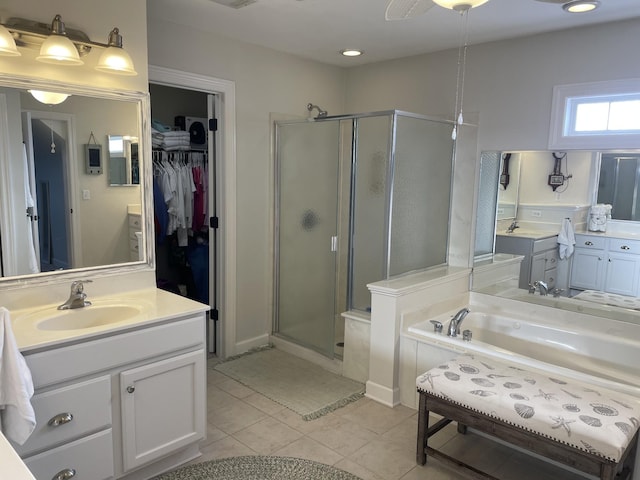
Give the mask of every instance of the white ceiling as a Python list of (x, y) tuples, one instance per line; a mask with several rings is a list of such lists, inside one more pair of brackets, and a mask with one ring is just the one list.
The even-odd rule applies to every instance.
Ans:
[[(454, 11), (435, 6), (419, 17), (400, 21), (384, 21), (387, 0), (259, 0), (245, 7), (236, 9), (216, 3), (212, 0), (147, 0), (150, 21), (157, 18), (213, 32), (223, 36), (266, 47), (324, 63), (342, 66), (360, 65), (458, 47), (460, 42), (461, 16)], [(468, 17), (469, 43), (474, 44), (593, 24), (640, 17), (640, 0), (602, 0), (599, 8), (592, 12), (580, 14), (567, 14), (560, 5), (532, 0), (491, 0), (486, 4), (471, 10)], [(362, 57), (346, 58), (338, 53), (342, 48), (358, 48), (366, 51)], [(637, 42), (637, 38), (630, 38), (629, 42)]]

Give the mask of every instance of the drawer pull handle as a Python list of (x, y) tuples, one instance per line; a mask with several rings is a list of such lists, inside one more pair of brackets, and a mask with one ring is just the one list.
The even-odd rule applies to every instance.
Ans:
[(585, 245), (589, 246), (593, 246), (593, 242), (589, 241), (587, 241), (586, 240)]
[(53, 417), (48, 421), (48, 425), (54, 427), (58, 426), (63, 425), (72, 421), (73, 420), (73, 416), (72, 414), (67, 412), (68, 413), (61, 413)]
[(132, 386), (128, 386), (126, 389), (129, 394), (134, 393), (135, 389), (136, 388)]
[(624, 245), (620, 247), (622, 250), (629, 250), (630, 248), (629, 246)]
[(76, 474), (76, 470), (72, 469), (67, 468), (67, 469), (62, 470), (52, 477), (52, 480), (67, 480), (73, 478)]

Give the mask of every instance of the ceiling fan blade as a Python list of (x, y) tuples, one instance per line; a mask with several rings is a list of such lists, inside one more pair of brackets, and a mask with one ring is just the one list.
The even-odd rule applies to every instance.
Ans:
[(398, 20), (402, 20), (415, 17), (421, 15), (434, 6), (433, 0), (390, 0), (385, 11), (385, 20), (389, 21)]

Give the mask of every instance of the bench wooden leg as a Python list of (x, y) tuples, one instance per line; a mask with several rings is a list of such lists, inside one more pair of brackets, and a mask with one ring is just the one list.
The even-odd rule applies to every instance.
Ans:
[(425, 465), (426, 461), (426, 450), (428, 439), (429, 417), (429, 412), (427, 409), (426, 395), (420, 394), (419, 397), (419, 411), (418, 424), (417, 443), (416, 462), (420, 465)]

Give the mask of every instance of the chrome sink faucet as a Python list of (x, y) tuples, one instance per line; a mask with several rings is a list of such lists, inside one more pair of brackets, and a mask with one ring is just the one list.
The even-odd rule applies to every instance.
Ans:
[(456, 337), (460, 332), (460, 326), (466, 316), (470, 311), (469, 309), (465, 307), (458, 311), (452, 318), (448, 326), (448, 336), (452, 337)]
[(518, 226), (517, 221), (514, 220), (508, 228), (507, 227), (506, 233), (513, 233), (516, 228), (519, 228), (519, 224)]
[(84, 283), (90, 283), (92, 280), (84, 280), (82, 281), (76, 281), (72, 282), (71, 287), (70, 296), (64, 303), (57, 307), (59, 311), (60, 310), (73, 309), (86, 307), (91, 305), (90, 301), (86, 300), (86, 293), (84, 293)]
[(542, 296), (546, 296), (548, 293), (548, 284), (543, 281), (535, 281), (533, 284), (534, 290), (535, 292), (535, 288), (537, 288)]

